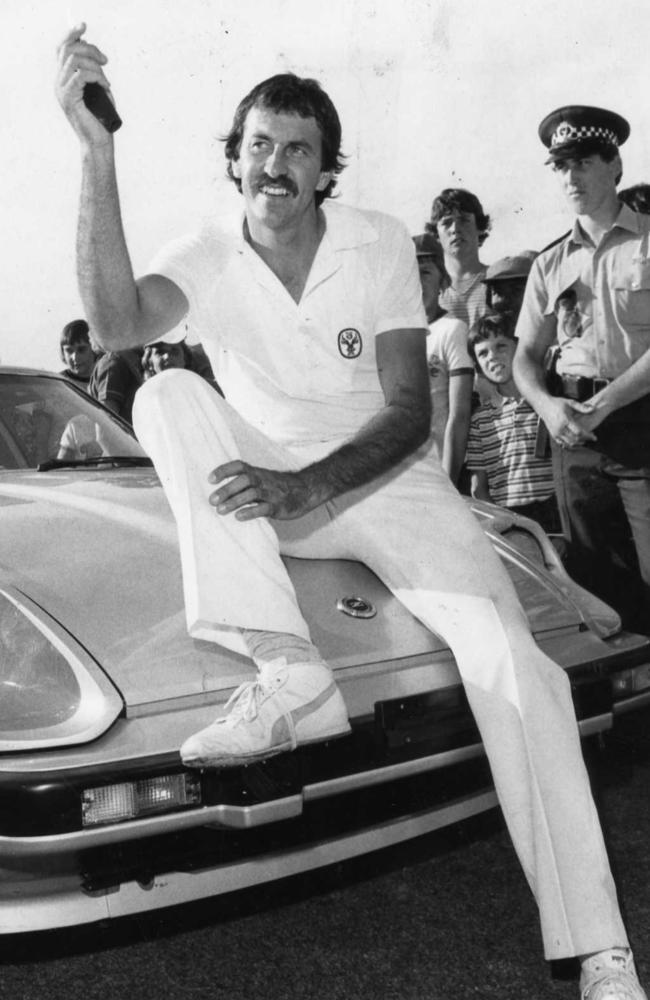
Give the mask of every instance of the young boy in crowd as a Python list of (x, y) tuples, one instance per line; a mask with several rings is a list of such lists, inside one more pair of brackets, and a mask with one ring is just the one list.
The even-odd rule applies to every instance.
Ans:
[(548, 533), (560, 532), (559, 514), (555, 497), (551, 459), (537, 457), (536, 450), (539, 422), (537, 415), (518, 390), (513, 378), (512, 367), (516, 344), (513, 317), (508, 314), (488, 313), (479, 319), (477, 326), (469, 335), (468, 348), (478, 370), (495, 388), (495, 394), (483, 402), (471, 417), (466, 463), (471, 476), (471, 495), (478, 499), (489, 501), (536, 520)]

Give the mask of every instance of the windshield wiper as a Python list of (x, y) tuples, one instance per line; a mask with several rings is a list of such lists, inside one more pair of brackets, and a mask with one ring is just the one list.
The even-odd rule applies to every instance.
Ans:
[(90, 458), (76, 459), (49, 459), (37, 465), (37, 471), (42, 472), (60, 468), (66, 468), (89, 467), (97, 465), (128, 466), (138, 466), (151, 467), (153, 464), (150, 458), (146, 456), (114, 456), (98, 456)]

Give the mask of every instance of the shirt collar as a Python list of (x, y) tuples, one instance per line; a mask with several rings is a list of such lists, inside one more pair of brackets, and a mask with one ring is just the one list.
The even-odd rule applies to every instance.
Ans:
[[(321, 206), (326, 220), (326, 227), (323, 240), (333, 252), (354, 248), (377, 241), (379, 237), (378, 231), (366, 214), (347, 206), (326, 200)], [(248, 245), (244, 235), (245, 214), (242, 213), (236, 225), (234, 234), (235, 250), (240, 253), (244, 253)]]
[(325, 201), (321, 207), (326, 217), (326, 227), (325, 236), (334, 251), (352, 249), (365, 244), (376, 242), (379, 237), (378, 231), (368, 216), (355, 209), (352, 209), (345, 205)]
[[(637, 234), (641, 233), (640, 219), (638, 213), (635, 213), (628, 205), (621, 203), (620, 209), (611, 229), (618, 228), (624, 229), (632, 233)], [(584, 236), (578, 220), (576, 217), (571, 233), (570, 238), (572, 243), (582, 246), (584, 243)]]

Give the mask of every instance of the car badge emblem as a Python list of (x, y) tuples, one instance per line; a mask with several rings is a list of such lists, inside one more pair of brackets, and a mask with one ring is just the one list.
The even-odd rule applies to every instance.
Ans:
[(354, 328), (345, 328), (338, 333), (338, 346), (340, 354), (345, 358), (353, 359), (360, 356), (362, 349), (362, 339), (359, 331)]
[(337, 609), (347, 615), (354, 618), (370, 619), (376, 616), (377, 611), (374, 605), (369, 601), (364, 598), (356, 596), (349, 596), (338, 599), (337, 603)]

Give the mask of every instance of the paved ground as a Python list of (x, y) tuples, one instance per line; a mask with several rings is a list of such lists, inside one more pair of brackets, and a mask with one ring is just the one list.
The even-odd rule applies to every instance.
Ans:
[[(522, 1000), (577, 1000), (577, 987), (570, 967), (551, 970), (542, 960), (535, 908), (497, 811), (450, 834), (427, 837), (417, 843), (344, 868), (214, 904), (186, 908), (109, 929), (36, 936), (5, 944), (0, 967), (0, 996), (20, 1000), (256, 1000)], [(650, 717), (641, 720), (597, 754), (592, 769), (609, 843), (643, 977), (650, 983)]]

